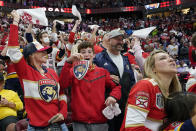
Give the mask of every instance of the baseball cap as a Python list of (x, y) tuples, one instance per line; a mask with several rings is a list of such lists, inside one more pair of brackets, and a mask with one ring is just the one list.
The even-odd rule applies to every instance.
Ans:
[(119, 29), (115, 29), (111, 31), (108, 33), (108, 37), (109, 39), (119, 36), (124, 36), (124, 32), (121, 31), (120, 28)]
[(30, 55), (36, 52), (48, 51), (47, 52), (48, 54), (52, 52), (52, 47), (50, 46), (44, 46), (46, 47), (42, 46), (39, 42), (32, 42), (28, 44), (24, 47), (23, 52), (24, 57), (26, 58)]

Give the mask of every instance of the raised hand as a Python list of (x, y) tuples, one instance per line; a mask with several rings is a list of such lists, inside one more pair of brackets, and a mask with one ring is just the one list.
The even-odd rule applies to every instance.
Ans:
[(114, 97), (110, 96), (106, 99), (105, 104), (107, 105), (105, 106), (114, 105), (116, 103), (116, 99)]
[(80, 20), (76, 20), (75, 25), (79, 26), (78, 25), (82, 22)]
[(84, 57), (83, 55), (79, 53), (76, 53), (72, 55), (65, 61), (72, 63), (76, 61), (79, 61), (85, 58)]
[(16, 12), (18, 11), (14, 10), (11, 12), (11, 16), (13, 17), (13, 24), (19, 25), (18, 24), (20, 20), (20, 15)]

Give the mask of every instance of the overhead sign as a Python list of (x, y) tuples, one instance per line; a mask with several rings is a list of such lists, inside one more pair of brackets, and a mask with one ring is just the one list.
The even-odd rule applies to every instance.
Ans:
[(42, 8), (45, 10), (43, 11), (56, 12), (68, 13), (72, 13), (72, 8), (57, 8), (43, 7), (35, 6), (31, 6), (31, 8)]
[(146, 5), (145, 6), (146, 10), (156, 9), (160, 7), (158, 6), (161, 4), (157, 3), (152, 4)]

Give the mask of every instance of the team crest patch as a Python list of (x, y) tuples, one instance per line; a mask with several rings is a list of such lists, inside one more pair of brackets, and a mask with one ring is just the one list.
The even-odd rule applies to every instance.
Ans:
[(77, 79), (80, 80), (85, 76), (88, 70), (89, 65), (89, 61), (85, 60), (81, 61), (80, 61), (74, 64), (73, 71), (74, 74)]
[(164, 101), (163, 97), (161, 93), (156, 93), (156, 104), (157, 108), (162, 109), (164, 108)]
[(137, 92), (135, 98), (136, 96), (136, 106), (144, 108), (147, 108), (148, 107), (149, 93), (147, 93), (143, 91), (139, 91)]
[(39, 95), (40, 93), (41, 98), (47, 102), (48, 102), (52, 101), (55, 97), (57, 93), (58, 90), (57, 85), (55, 81), (51, 79), (43, 79), (39, 80), (38, 86), (39, 90)]
[(136, 99), (136, 106), (142, 107), (143, 108), (147, 108), (148, 106), (148, 97), (144, 96), (137, 96)]

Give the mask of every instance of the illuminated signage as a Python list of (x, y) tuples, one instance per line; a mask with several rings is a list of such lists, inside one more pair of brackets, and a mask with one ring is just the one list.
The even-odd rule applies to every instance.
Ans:
[(86, 14), (91, 14), (92, 13), (90, 9), (86, 9)]
[(181, 0), (176, 0), (176, 5), (180, 5), (181, 4)]
[[(126, 7), (116, 8), (111, 8), (95, 9), (83, 9), (79, 10), (81, 14), (92, 14), (107, 13), (124, 12), (130, 12), (140, 10), (141, 10), (141, 7), (143, 11), (143, 5), (142, 7), (140, 6), (130, 6)], [(159, 3), (149, 4), (150, 5), (145, 5), (145, 9), (148, 10), (156, 9), (159, 8), (170, 7), (175, 5), (179, 5), (183, 3), (182, 0), (176, 0), (174, 1), (167, 1)], [(72, 13), (72, 8), (57, 8), (47, 7), (33, 6), (29, 7), (32, 8), (43, 8), (45, 11), (50, 12), (69, 13)], [(5, 2), (1, 0), (0, 1), (0, 6), (3, 6), (13, 8), (17, 8), (15, 7), (17, 6), (12, 6), (15, 4)], [(22, 4), (21, 7), (17, 7), (18, 8), (23, 8)], [(195, 0), (191, 0), (193, 1), (195, 1)], [(190, 1), (192, 1), (190, 0), (188, 0)], [(27, 8), (29, 8), (28, 6)]]
[(33, 6), (30, 8), (42, 8), (45, 10), (43, 11), (56, 12), (68, 13), (72, 13), (72, 8), (52, 8), (48, 7), (48, 8), (45, 7)]
[(130, 11), (135, 11), (134, 6), (128, 6), (130, 7), (125, 7), (124, 6), (123, 11), (127, 12), (126, 11), (132, 12)]
[(166, 1), (168, 2), (161, 2), (160, 7), (160, 8), (165, 7), (170, 7), (172, 3), (173, 2)]
[(156, 9), (160, 7), (158, 6), (161, 4), (157, 3), (152, 4), (146, 5), (145, 6), (146, 10)]
[(0, 1), (0, 6), (4, 6), (4, 2), (2, 1)]

